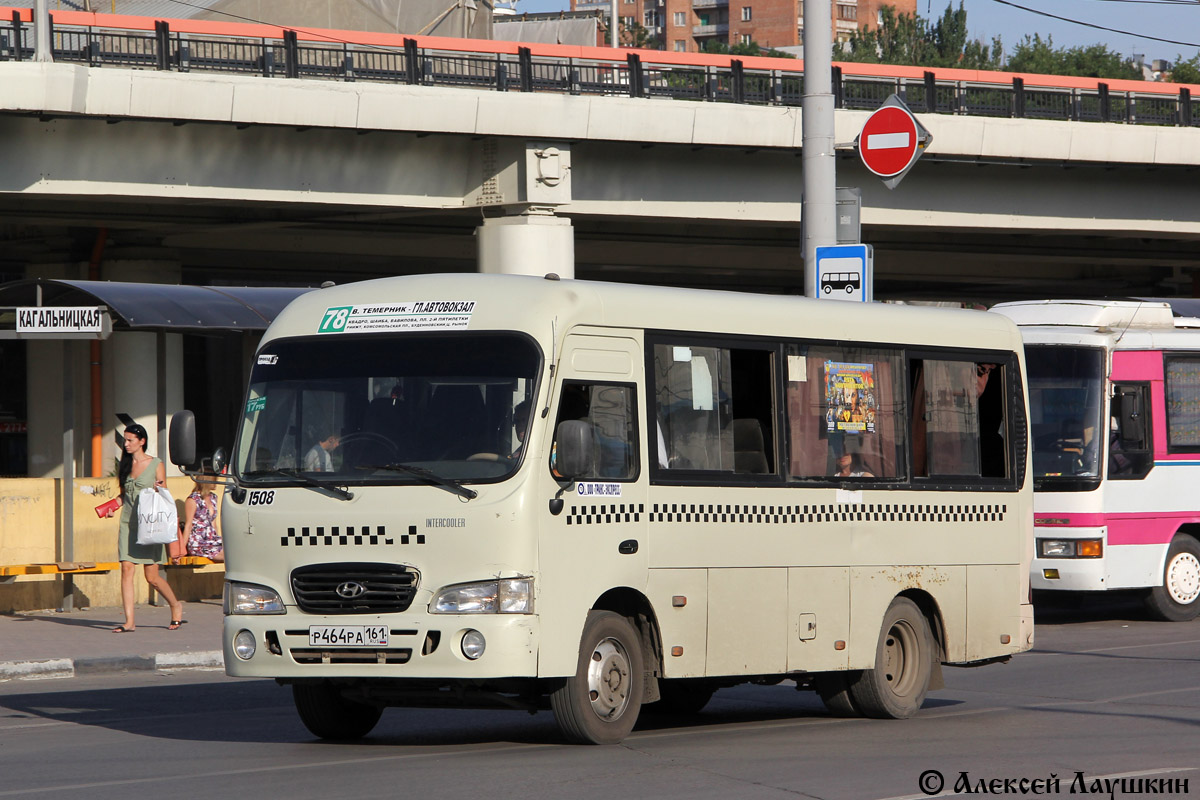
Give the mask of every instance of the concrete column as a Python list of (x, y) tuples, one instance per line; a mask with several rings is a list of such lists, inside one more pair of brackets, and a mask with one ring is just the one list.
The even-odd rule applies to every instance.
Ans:
[[(116, 413), (127, 413), (146, 429), (148, 435), (147, 452), (162, 459), (166, 465), (168, 475), (179, 475), (179, 471), (169, 463), (166, 442), (159, 442), (157, 409), (158, 383), (156, 333), (116, 331), (102, 349), (104, 400), (103, 418), (105, 426), (104, 438), (106, 449), (122, 427), (115, 417)], [(157, 260), (115, 260), (107, 260), (102, 266), (102, 279), (127, 282), (177, 284), (181, 279), (181, 269), (179, 263)], [(166, 417), (183, 407), (183, 351), (182, 336), (170, 333), (166, 337)], [(120, 453), (114, 443), (112, 451), (114, 457), (119, 457)]]
[[(168, 461), (166, 442), (159, 442), (157, 407), (157, 333), (118, 331), (111, 337), (107, 360), (111, 365), (108, 396), (111, 400), (111, 410), (104, 419), (113, 421), (114, 431), (122, 429), (115, 417), (115, 413), (127, 413), (146, 429), (148, 435), (147, 452), (162, 459), (167, 465), (168, 475), (180, 474)], [(168, 416), (183, 407), (183, 353), (182, 336), (170, 333), (166, 338), (166, 403)], [(121, 451), (113, 443), (112, 450), (114, 457), (119, 457)], [(111, 433), (105, 442), (114, 442)]]
[(552, 272), (565, 279), (574, 278), (574, 253), (573, 228), (569, 219), (548, 214), (525, 214), (518, 216), (488, 218), (476, 229), (478, 253), (478, 268), (481, 273), (530, 275), (539, 277)]

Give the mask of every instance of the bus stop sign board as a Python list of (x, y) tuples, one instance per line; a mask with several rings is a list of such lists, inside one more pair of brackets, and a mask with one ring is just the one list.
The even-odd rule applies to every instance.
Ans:
[(865, 243), (815, 247), (817, 292), (817, 299), (841, 300), (856, 302), (871, 302), (873, 298), (873, 248)]
[(863, 163), (872, 173), (884, 179), (889, 188), (893, 188), (913, 165), (932, 138), (911, 113), (898, 96), (892, 95), (883, 105), (868, 117), (855, 143)]

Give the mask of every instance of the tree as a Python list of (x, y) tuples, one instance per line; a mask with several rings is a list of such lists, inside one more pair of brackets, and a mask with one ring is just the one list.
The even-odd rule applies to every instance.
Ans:
[(721, 54), (739, 56), (750, 56), (784, 58), (796, 58), (791, 54), (771, 49), (763, 49), (757, 42), (739, 43), (731, 46), (720, 40), (712, 39), (705, 42), (701, 48), (701, 52), (712, 54)]
[(1050, 36), (1043, 40), (1038, 33), (1031, 36), (1027, 35), (1015, 48), (1008, 62), (1008, 69), (1014, 72), (1139, 80), (1143, 77), (1139, 68), (1130, 60), (1100, 44), (1062, 49), (1055, 49)]
[(647, 29), (639, 23), (635, 22), (631, 25), (620, 23), (620, 40), (621, 46), (626, 47), (645, 49), (663, 49), (663, 42), (659, 37), (651, 35)]
[(999, 69), (1002, 48), (999, 38), (994, 39), (990, 47), (977, 40), (969, 40), (967, 32), (967, 13), (961, 2), (956, 10), (950, 3), (942, 16), (932, 25), (918, 15), (898, 14), (892, 6), (885, 6), (880, 9), (880, 24), (874, 28), (863, 28), (852, 33), (840, 59), (845, 61), (935, 67), (951, 67), (973, 69)]
[(1195, 56), (1188, 60), (1183, 60), (1182, 55), (1177, 55), (1174, 67), (1169, 74), (1169, 80), (1174, 83), (1191, 84), (1200, 84), (1200, 52)]
[[(621, 47), (664, 50), (663, 41), (657, 36), (652, 36), (644, 26), (635, 21), (631, 26), (622, 21), (619, 24), (619, 43)], [(611, 43), (611, 37), (610, 30), (606, 28), (604, 32), (604, 41), (606, 45)]]

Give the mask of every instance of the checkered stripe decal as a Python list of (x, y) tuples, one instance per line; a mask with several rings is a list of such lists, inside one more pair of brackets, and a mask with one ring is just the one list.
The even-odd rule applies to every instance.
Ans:
[(863, 521), (961, 523), (1002, 521), (1007, 510), (1004, 504), (965, 505), (953, 504), (822, 504), (787, 506), (696, 504), (655, 504), (649, 516), (649, 522), (684, 523), (813, 523)]
[(645, 510), (644, 504), (612, 504), (606, 505), (578, 506), (572, 505), (566, 520), (567, 525), (583, 525), (640, 522)]
[[(295, 528), (289, 527), (285, 536), (281, 537), (281, 546), (285, 546), (376, 545), (391, 545), (395, 543), (394, 537), (387, 537), (386, 526), (376, 526), (374, 534), (369, 526), (347, 526), (344, 530), (339, 526), (323, 527), (325, 526)], [(425, 545), (426, 535), (416, 533), (416, 525), (408, 526), (408, 532), (399, 536), (400, 544), (405, 545), (412, 543)]]

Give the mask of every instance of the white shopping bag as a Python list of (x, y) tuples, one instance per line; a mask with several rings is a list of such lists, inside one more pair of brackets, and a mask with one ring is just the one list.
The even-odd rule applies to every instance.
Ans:
[(137, 541), (138, 545), (167, 544), (176, 541), (178, 534), (178, 526), (176, 505), (168, 490), (164, 487), (150, 487), (140, 491), (137, 509)]

